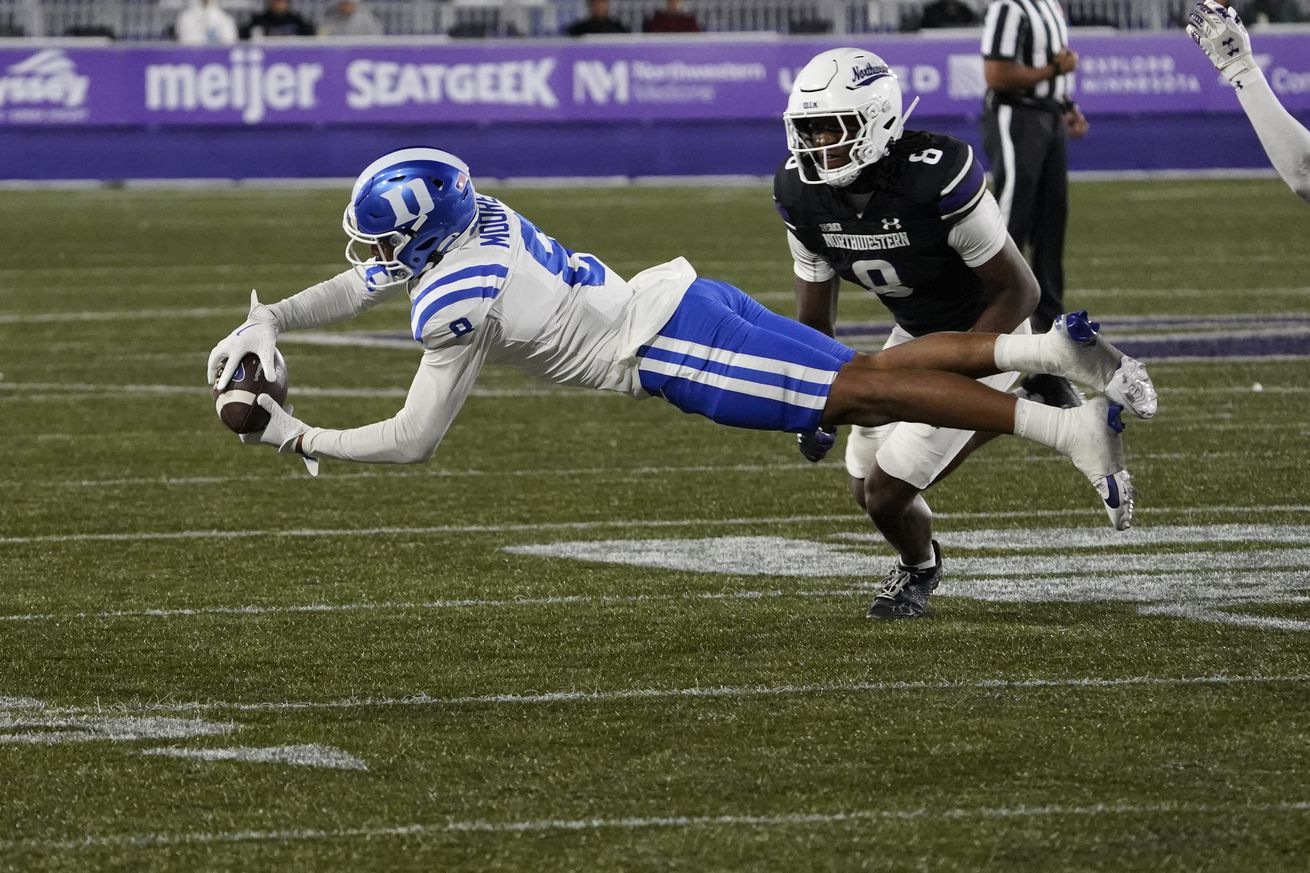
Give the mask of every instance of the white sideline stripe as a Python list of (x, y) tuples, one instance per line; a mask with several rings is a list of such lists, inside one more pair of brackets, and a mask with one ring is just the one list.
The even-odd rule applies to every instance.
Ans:
[(219, 316), (239, 316), (242, 310), (235, 307), (194, 307), (192, 308), (166, 308), (154, 309), (85, 311), (23, 314), (10, 313), (0, 314), (0, 325), (75, 322), (93, 322), (117, 320), (125, 320), (210, 317)]
[[(49, 396), (27, 397), (23, 399), (41, 401), (126, 396), (156, 396), (163, 395), (196, 396), (210, 393), (207, 387), (199, 385), (64, 383), (6, 381), (0, 375), (0, 393), (18, 394), (22, 392)], [(485, 398), (545, 397), (565, 395), (576, 398), (612, 398), (621, 396), (612, 392), (598, 391), (575, 387), (553, 386), (543, 383), (538, 387), (496, 388), (474, 388), (470, 396)], [(405, 398), (409, 388), (391, 386), (372, 388), (337, 388), (297, 386), (293, 390), (296, 395), (330, 398)], [(1152, 366), (1168, 363), (1189, 364), (1223, 363), (1229, 361), (1251, 361), (1267, 363), (1306, 360), (1300, 356), (1245, 358), (1240, 356), (1220, 357), (1183, 357), (1148, 359)], [(1254, 393), (1249, 386), (1199, 388), (1169, 388), (1169, 396), (1250, 395)], [(1310, 394), (1310, 386), (1287, 386), (1265, 385), (1260, 394)], [(1252, 423), (1245, 427), (1269, 428)], [(1178, 420), (1171, 420), (1165, 423), (1175, 424)]]
[(366, 762), (335, 747), (316, 744), (268, 747), (193, 748), (177, 747), (161, 747), (142, 750), (141, 755), (158, 756), (208, 761), (235, 761), (261, 763), (271, 763), (332, 769), (367, 770)]
[(1226, 624), (1247, 628), (1284, 630), (1289, 631), (1310, 631), (1310, 621), (1268, 615), (1235, 613), (1223, 608), (1223, 604), (1213, 606), (1193, 603), (1170, 603), (1138, 606), (1139, 614), (1174, 617), (1206, 622)]
[[(1223, 599), (1208, 605), (1167, 603), (1140, 607), (1143, 613), (1201, 619), (1251, 627), (1303, 630), (1310, 629), (1310, 622), (1230, 613), (1224, 609), (1269, 596), (1263, 586), (1276, 585), (1294, 593), (1305, 580), (1310, 549), (1290, 549), (1256, 553), (1168, 553), (1168, 573), (1156, 573), (1163, 556), (1146, 554), (1087, 559), (1076, 567), (1060, 564), (1061, 559), (1008, 556), (1004, 558), (960, 558), (950, 561), (953, 587), (940, 597), (1032, 602), (1020, 592), (1039, 587), (1051, 589), (1047, 601), (1086, 602), (1063, 593), (1073, 579), (1083, 582), (1105, 577), (1095, 602), (1106, 603), (1128, 599), (1134, 601), (1166, 598), (1184, 586), (1202, 586), (1192, 596), (1213, 599), (1215, 586), (1221, 587)], [(858, 581), (847, 588), (808, 590), (755, 590), (607, 595), (567, 594), (512, 598), (462, 598), (427, 601), (375, 601), (369, 602), (157, 608), (92, 612), (0, 614), (0, 622), (14, 623), (56, 621), (283, 615), (484, 608), (490, 609), (566, 605), (606, 606), (683, 601), (717, 601), (860, 597), (880, 583)], [(825, 570), (821, 575), (860, 576), (875, 574), (886, 563), (883, 555), (852, 556), (855, 565), (844, 571)], [(538, 547), (504, 547), (506, 553), (543, 557), (569, 557), (583, 561), (605, 561), (602, 556)], [(1280, 602), (1310, 602), (1310, 597), (1287, 592)], [(767, 575), (807, 576), (804, 572), (781, 573), (767, 567)], [(748, 572), (743, 570), (708, 567), (705, 572)], [(667, 563), (655, 569), (685, 569)]]
[[(79, 399), (87, 397), (179, 395), (186, 396), (212, 395), (210, 389), (204, 386), (150, 384), (100, 385), (89, 383), (43, 383), (11, 382), (0, 380), (0, 392), (29, 392), (58, 395), (54, 397), (27, 398), (44, 400), (63, 399)], [(553, 396), (568, 394), (578, 397), (611, 397), (620, 396), (609, 392), (600, 392), (577, 388), (545, 387), (507, 389), (473, 388), (472, 397), (498, 398)], [(405, 398), (409, 389), (392, 387), (380, 388), (326, 388), (297, 386), (292, 393), (298, 396), (310, 396), (330, 398), (375, 398), (384, 397)]]
[[(1209, 329), (1140, 329), (1132, 332), (1116, 333), (1115, 339), (1127, 342), (1159, 342), (1215, 340), (1232, 338), (1235, 329), (1230, 325), (1219, 325)], [(1310, 325), (1279, 325), (1275, 326), (1249, 326), (1238, 329), (1243, 339), (1278, 338), (1299, 338), (1310, 334)]]
[[(1226, 394), (1249, 395), (1254, 393), (1275, 394), (1301, 394), (1310, 393), (1310, 386), (1272, 386), (1264, 385), (1259, 392), (1253, 392), (1251, 388), (1246, 386), (1228, 387), (1170, 387), (1167, 392), (1171, 398), (1176, 395), (1197, 396), (1202, 396)], [(1151, 361), (1153, 367), (1156, 361)], [(1310, 288), (1306, 291), (1310, 295)]]
[(429, 824), (417, 823), (384, 827), (212, 832), (88, 835), (66, 840), (26, 840), (0, 841), (0, 849), (11, 851), (43, 851), (60, 852), (104, 848), (147, 848), (186, 845), (422, 837), (460, 833), (521, 833), (741, 827), (753, 828), (814, 826), (881, 821), (966, 821), (976, 819), (1027, 819), (1049, 817), (1087, 817), (1109, 815), (1191, 814), (1231, 816), (1244, 813), (1298, 813), (1310, 810), (1310, 801), (1293, 801), (1256, 805), (1187, 803), (1170, 801), (1154, 803), (1101, 803), (1077, 806), (1055, 805), (937, 809), (921, 808), (773, 814), (730, 814), (706, 816), (681, 815), (574, 819), (484, 820), (454, 820)]
[[(422, 467), (389, 471), (332, 472), (330, 481), (385, 479), (411, 479), (514, 478), (604, 476), (618, 480), (656, 475), (705, 475), (747, 473), (753, 474), (802, 473), (814, 476), (826, 471), (798, 458), (793, 460), (781, 459), (776, 463), (758, 464), (588, 468), (547, 468), (490, 470), (468, 469), (435, 470)], [(175, 487), (217, 485), (251, 482), (295, 481), (305, 479), (302, 473), (288, 473), (280, 475), (194, 476), (190, 477), (140, 477), (105, 479), (29, 480), (0, 480), (0, 487), (29, 488), (36, 486), (81, 488), (154, 486)], [(1195, 453), (1167, 452), (1134, 454), (1134, 464), (1139, 465), (1146, 461), (1211, 461), (1235, 458), (1250, 460), (1250, 451)], [(984, 456), (971, 459), (971, 464), (1013, 467), (1016, 462), (1066, 464), (1065, 458), (1053, 453), (1046, 455), (1026, 455), (1019, 459)], [(81, 436), (72, 434), (28, 434), (28, 438), (78, 440)], [(934, 513), (937, 518), (961, 518), (959, 513)], [(1076, 513), (1060, 511), (1033, 511), (1032, 515), (1054, 512), (1060, 515), (1071, 515)], [(1171, 512), (1169, 508), (1151, 507), (1153, 513)], [(189, 432), (196, 436), (213, 434), (211, 430)], [(1005, 517), (1000, 513), (982, 513), (986, 517)]]
[(42, 710), (44, 716), (124, 715), (171, 714), (218, 711), (229, 712), (262, 712), (328, 710), (373, 707), (447, 707), (489, 705), (536, 705), (562, 703), (601, 703), (637, 700), (766, 697), (918, 691), (962, 691), (1021, 688), (1088, 688), (1220, 686), (1259, 684), (1300, 684), (1310, 682), (1310, 674), (1284, 675), (1218, 675), (1187, 677), (1133, 676), (1112, 678), (1080, 678), (987, 679), (960, 681), (916, 681), (864, 682), (766, 686), (715, 686), (672, 688), (649, 688), (529, 693), (504, 693), (437, 698), (422, 692), (406, 697), (365, 698), (355, 697), (328, 701), (198, 702), (122, 704), (101, 704), (94, 707), (48, 707)]
[[(853, 588), (809, 591), (760, 590), (717, 592), (688, 592), (672, 594), (596, 595), (566, 595), (497, 599), (452, 599), (418, 602), (399, 602), (389, 601), (337, 604), (309, 604), (278, 606), (197, 607), (168, 609), (120, 610), (66, 614), (43, 613), (0, 615), (0, 622), (30, 622), (54, 620), (132, 618), (165, 618), (222, 615), (257, 615), (335, 613), (360, 611), (421, 610), (486, 607), (490, 608), (579, 604), (598, 605), (625, 604), (679, 600), (756, 600), (790, 597), (821, 597), (852, 596)], [(0, 697), (0, 709), (6, 699)]]
[[(178, 273), (191, 278), (198, 274), (248, 274), (251, 268), (246, 264), (156, 264), (142, 265), (137, 258), (137, 263), (120, 265), (58, 266), (42, 267), (42, 275), (72, 274), (73, 278), (118, 274), (141, 275), (151, 278), (157, 278), (164, 273)], [(295, 263), (261, 263), (260, 268), (263, 273), (282, 272), (290, 273), (319, 272), (328, 269), (334, 269), (340, 273), (343, 264), (339, 262), (318, 262), (304, 261)], [(20, 279), (31, 275), (31, 268), (0, 268), (0, 276), (10, 276)]]
[[(565, 477), (601, 475), (619, 478), (669, 474), (753, 473), (810, 471), (816, 468), (798, 457), (793, 461), (781, 461), (775, 464), (704, 465), (686, 466), (617, 468), (555, 468), (488, 470), (467, 469), (461, 470), (439, 470), (413, 469), (390, 472), (374, 471), (332, 474), (331, 480), (380, 479), (400, 479), (509, 477), (526, 478), (556, 476)], [(39, 484), (46, 487), (108, 487), (154, 485), (174, 486), (209, 485), (256, 481), (260, 482), (302, 480), (303, 474), (287, 474), (280, 476), (255, 475), (239, 476), (178, 477), (147, 477), (95, 480), (49, 480)], [(28, 480), (0, 480), (0, 486), (29, 487), (36, 484)], [(1232, 457), (1250, 458), (1250, 451), (1226, 453)], [(1178, 454), (1177, 459), (1195, 460), (1198, 456), (1194, 454)], [(1217, 458), (1218, 454), (1207, 454), (1206, 458)]]
[(821, 516), (794, 516), (767, 518), (651, 520), (647, 519), (633, 521), (552, 522), (503, 525), (446, 525), (427, 527), (383, 527), (367, 529), (226, 530), (50, 535), (27, 537), (0, 537), (0, 545), (52, 542), (75, 542), (92, 541), (125, 542), (150, 540), (237, 539), (260, 537), (308, 537), (406, 535), (428, 535), (450, 533), (496, 533), (559, 530), (586, 530), (631, 527), (735, 526), (765, 523), (799, 523), (805, 521), (829, 521), (852, 520), (853, 514)]
[[(504, 533), (567, 530), (581, 531), (614, 528), (722, 527), (845, 521), (864, 528), (865, 518), (856, 512), (799, 516), (749, 517), (726, 519), (643, 519), (576, 522), (551, 522), (498, 525), (446, 525), (426, 527), (385, 527), (353, 529), (227, 530), (206, 530), (166, 532), (94, 533), (0, 537), (0, 546), (60, 542), (109, 542), (164, 541), (198, 539), (240, 539), (262, 537), (339, 537), (390, 535), (431, 535), (451, 533)], [(1151, 507), (1151, 514), (1176, 513), (1214, 515), (1233, 514), (1250, 515), (1310, 513), (1310, 505), (1265, 506)], [(940, 520), (1072, 517), (1093, 517), (1095, 506), (1063, 510), (1032, 510), (991, 512), (933, 513)], [(1078, 528), (1062, 532), (1090, 543), (1105, 545), (1114, 542), (1105, 528), (1098, 526), (1095, 530)], [(1139, 542), (1151, 542), (1150, 535), (1135, 527), (1131, 533), (1117, 536)], [(1215, 537), (1214, 527), (1199, 527), (1195, 538)], [(1243, 529), (1242, 537), (1257, 538), (1258, 528)], [(989, 531), (983, 535), (1004, 537), (1007, 531)], [(867, 538), (870, 534), (847, 534), (852, 538)], [(951, 536), (966, 537), (974, 533), (965, 531)], [(975, 548), (988, 548), (987, 543), (981, 543)]]
[[(1246, 544), (1273, 543), (1284, 545), (1310, 543), (1310, 527), (1258, 524), (1218, 523), (1135, 527), (1117, 535), (1105, 529), (1079, 528), (1046, 529), (1041, 532), (1064, 551), (1111, 546), (1122, 548), (1184, 543), (1188, 544), (1230, 542)], [(973, 529), (949, 533), (951, 548), (985, 550), (1032, 549), (1031, 531), (1016, 529)], [(879, 544), (883, 542), (877, 535), (868, 531), (856, 534), (838, 532), (831, 535), (834, 539), (855, 542), (867, 541)], [(1165, 554), (1158, 556), (1161, 562), (1168, 560), (1172, 556)]]
[(0, 746), (15, 745), (47, 745), (104, 741), (173, 740), (222, 735), (238, 730), (237, 725), (230, 723), (213, 723), (195, 719), (172, 718), (123, 713), (107, 716), (94, 710), (52, 710), (39, 703), (36, 707), (16, 706), (10, 709), (0, 708)]

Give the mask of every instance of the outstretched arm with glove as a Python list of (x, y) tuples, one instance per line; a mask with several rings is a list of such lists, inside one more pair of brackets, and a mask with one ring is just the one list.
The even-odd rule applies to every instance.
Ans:
[(220, 390), (228, 384), (241, 358), (252, 352), (258, 355), (266, 372), (273, 372), (273, 351), (278, 336), (285, 331), (318, 327), (350, 319), (400, 290), (404, 286), (399, 284), (378, 290), (369, 290), (354, 270), (348, 270), (272, 305), (260, 304), (256, 291), (251, 291), (251, 303), (247, 320), (213, 348), (207, 361), (206, 381)]
[(1237, 13), (1226, 5), (1212, 0), (1197, 4), (1189, 15), (1188, 33), (1203, 50), (1228, 82), (1235, 88), (1239, 100), (1273, 165), (1283, 179), (1297, 196), (1310, 204), (1310, 132), (1282, 106), (1252, 55), (1250, 38)]

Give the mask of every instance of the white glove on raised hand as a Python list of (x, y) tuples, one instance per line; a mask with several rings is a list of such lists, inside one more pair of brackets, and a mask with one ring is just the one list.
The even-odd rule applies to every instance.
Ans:
[[(258, 301), (257, 292), (252, 289), (250, 310), (246, 322), (217, 344), (211, 352), (207, 364), (206, 379), (214, 388), (221, 389), (227, 386), (242, 358), (251, 351), (258, 356), (264, 373), (276, 373), (274, 353), (278, 330), (275, 317), (270, 309)], [(219, 374), (220, 364), (223, 370)]]
[(310, 431), (310, 427), (292, 415), (294, 407), (288, 406), (285, 410), (266, 394), (260, 394), (255, 401), (270, 414), (270, 421), (264, 429), (259, 431), (240, 435), (241, 442), (250, 445), (264, 444), (276, 447), (279, 453), (299, 455), (304, 461), (307, 469), (311, 476), (317, 476), (319, 469), (318, 459), (298, 450), (300, 438)]
[(1185, 30), (1204, 51), (1227, 81), (1236, 88), (1242, 88), (1244, 77), (1259, 69), (1251, 53), (1250, 38), (1237, 13), (1232, 9), (1212, 0), (1205, 0), (1196, 5), (1189, 14), (1189, 24)]

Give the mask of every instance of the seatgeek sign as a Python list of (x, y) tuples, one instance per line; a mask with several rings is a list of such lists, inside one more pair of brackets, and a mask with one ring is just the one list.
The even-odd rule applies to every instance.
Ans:
[[(677, 41), (544, 41), (324, 46), (311, 41), (251, 43), (229, 48), (183, 50), (176, 47), (49, 45), (0, 49), (0, 125), (218, 125), (422, 123), (768, 119), (780, 117), (795, 72), (814, 54), (834, 44), (807, 39), (718, 40), (709, 36)], [(1082, 59), (1077, 85), (1078, 100), (1089, 114), (1232, 112), (1240, 110), (1231, 90), (1182, 32), (1163, 34), (1074, 37)], [(918, 116), (968, 116), (978, 114), (984, 86), (976, 39), (890, 36), (849, 41), (878, 51), (894, 66), (908, 95), (920, 97)], [(1291, 111), (1310, 110), (1310, 35), (1262, 35), (1259, 59), (1275, 91)]]

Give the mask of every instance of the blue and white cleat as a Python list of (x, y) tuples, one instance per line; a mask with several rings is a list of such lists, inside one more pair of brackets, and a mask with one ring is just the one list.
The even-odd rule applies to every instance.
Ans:
[(1066, 410), (1062, 414), (1073, 415), (1075, 428), (1072, 440), (1065, 453), (1088, 479), (1096, 490), (1114, 528), (1121, 531), (1126, 530), (1131, 526), (1135, 507), (1135, 491), (1125, 463), (1122, 441), (1122, 407), (1102, 396), (1089, 399), (1084, 405)]
[(1158, 395), (1143, 363), (1124, 354), (1101, 335), (1099, 324), (1090, 320), (1086, 311), (1063, 314), (1056, 321), (1048, 334), (1048, 350), (1056, 365), (1053, 371), (1095, 392), (1104, 394), (1112, 403), (1117, 404), (1141, 419), (1153, 418), (1158, 409)]

